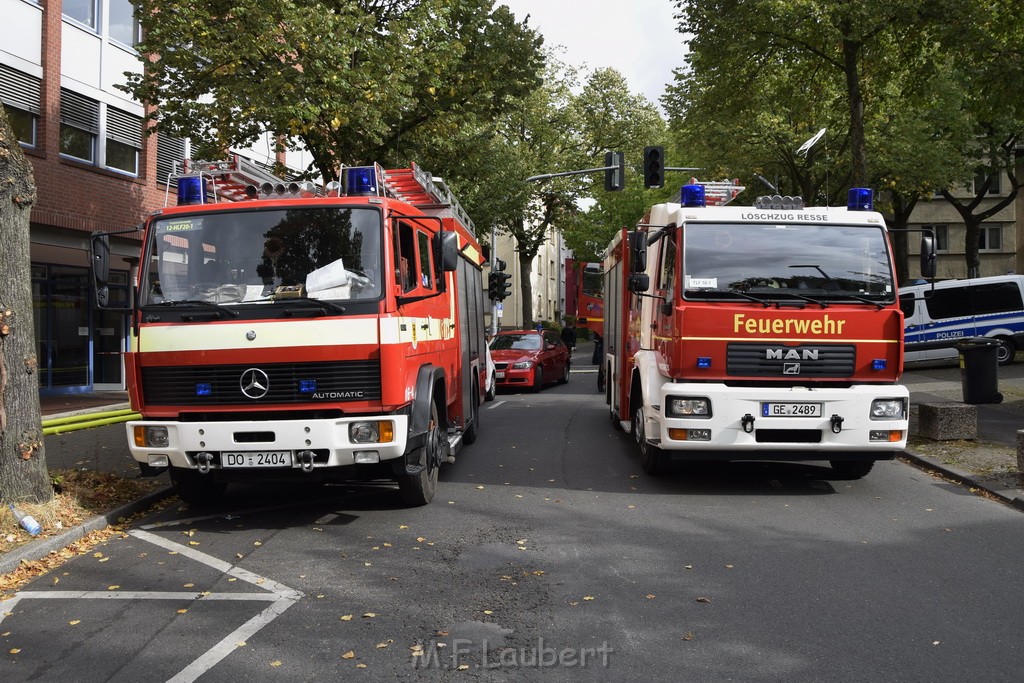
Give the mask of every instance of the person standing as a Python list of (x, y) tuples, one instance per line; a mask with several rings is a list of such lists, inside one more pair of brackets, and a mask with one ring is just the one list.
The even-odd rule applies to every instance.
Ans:
[(572, 324), (567, 322), (561, 333), (561, 338), (563, 342), (569, 349), (570, 353), (574, 350), (576, 343), (576, 329)]

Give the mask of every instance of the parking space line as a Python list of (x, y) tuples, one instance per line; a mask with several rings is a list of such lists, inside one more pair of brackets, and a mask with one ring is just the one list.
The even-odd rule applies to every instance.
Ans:
[(178, 600), (187, 600), (191, 601), (204, 600), (274, 601), (282, 598), (274, 593), (232, 593), (206, 594), (191, 592), (126, 591), (20, 591), (17, 596), (24, 598), (41, 599), (79, 599)]
[(499, 400), (501, 401), (496, 401), (486, 408), (490, 410), (494, 409), (507, 402), (504, 400)]

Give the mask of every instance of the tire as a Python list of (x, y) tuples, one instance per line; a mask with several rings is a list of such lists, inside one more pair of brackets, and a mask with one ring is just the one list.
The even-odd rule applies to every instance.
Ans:
[(664, 473), (667, 468), (667, 459), (661, 449), (647, 442), (644, 425), (643, 410), (641, 406), (634, 412), (632, 429), (640, 452), (640, 461), (643, 471), (650, 476), (658, 476)]
[(998, 364), (1002, 366), (1009, 365), (1014, 362), (1016, 352), (1016, 348), (1014, 344), (1010, 339), (1003, 337), (999, 337), (995, 339), (999, 345), (997, 352), (997, 358)]
[(470, 445), (477, 441), (478, 433), (479, 417), (480, 413), (477, 387), (473, 386), (472, 398), (471, 421), (469, 427), (465, 430), (462, 441), (465, 445)]
[(531, 391), (536, 393), (540, 391), (543, 385), (543, 370), (539, 365), (535, 369), (534, 381), (531, 387)]
[(191, 505), (200, 506), (207, 505), (217, 502), (223, 495), (227, 488), (227, 483), (214, 480), (212, 473), (202, 474), (195, 470), (173, 467), (168, 470), (175, 494), (185, 502)]
[(493, 380), (490, 388), (486, 390), (484, 398), (486, 402), (490, 402), (495, 400), (496, 395), (496, 391), (495, 386)]
[(432, 402), (431, 407), (430, 420), (424, 445), (419, 448), (417, 455), (417, 463), (423, 466), (419, 473), (414, 475), (400, 475), (397, 479), (401, 496), (405, 504), (412, 507), (427, 505), (433, 498), (436, 491), (441, 454), (441, 432), (436, 404)]
[(598, 366), (597, 381), (597, 392), (605, 392), (605, 376), (604, 365), (602, 364)]
[(558, 381), (559, 384), (566, 384), (569, 382), (570, 374), (570, 369), (571, 363), (567, 361), (564, 368), (563, 375)]
[(830, 461), (830, 465), (838, 477), (851, 480), (855, 479), (859, 479), (865, 476), (872, 470), (875, 461), (869, 460), (861, 460), (859, 461)]

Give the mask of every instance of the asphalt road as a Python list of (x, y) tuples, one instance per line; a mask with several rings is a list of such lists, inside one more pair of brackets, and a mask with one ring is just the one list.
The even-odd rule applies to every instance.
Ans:
[(0, 675), (5, 681), (336, 680), (355, 675), (368, 680), (782, 680), (905, 681), (1018, 680), (1024, 665), (1020, 620), (1024, 610), (1024, 517), (1017, 511), (896, 461), (879, 463), (863, 481), (836, 480), (827, 465), (735, 464), (696, 469), (678, 466), (661, 480), (642, 474), (631, 437), (613, 429), (592, 373), (573, 373), (570, 383), (535, 394), (502, 393), (482, 410), (482, 434), (443, 474), (436, 499), (426, 508), (404, 509), (390, 487), (232, 488), (223, 504), (212, 511), (191, 510), (175, 502), (130, 531), (27, 586), (0, 613)]

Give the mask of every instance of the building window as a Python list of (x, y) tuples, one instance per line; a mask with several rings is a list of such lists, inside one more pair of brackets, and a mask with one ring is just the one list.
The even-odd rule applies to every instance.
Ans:
[(979, 251), (983, 251), (996, 252), (1001, 251), (1002, 247), (1001, 234), (1001, 226), (982, 226), (980, 230), (978, 245)]
[(991, 178), (991, 183), (987, 191), (987, 195), (1001, 195), (1001, 175), (998, 170), (993, 171), (983, 168), (979, 168), (976, 172), (974, 180), (974, 190), (976, 194), (980, 191), (987, 178)]
[(97, 0), (64, 0), (62, 4), (62, 11), (64, 16), (69, 18), (94, 30), (97, 30)]
[(31, 113), (14, 108), (5, 104), (4, 107), (12, 129), (16, 138), (22, 146), (32, 148), (36, 147), (36, 135), (37, 117)]
[(108, 106), (106, 120), (105, 167), (135, 175), (138, 175), (139, 154), (142, 146), (142, 118)]
[(185, 160), (187, 151), (185, 140), (171, 136), (161, 131), (157, 136), (157, 150), (156, 181), (172, 187), (177, 187), (177, 180), (171, 177), (174, 171), (175, 165)]
[(95, 162), (95, 135), (81, 129), (61, 123), (61, 154), (91, 163)]
[(37, 127), (40, 110), (39, 106), (40, 100), (41, 80), (0, 63), (0, 100), (3, 104), (17, 139), (24, 147), (35, 147), (37, 143)]
[(921, 227), (926, 230), (931, 230), (935, 240), (936, 252), (949, 253), (949, 246), (948, 225), (930, 225), (926, 224)]
[(134, 47), (141, 41), (141, 29), (140, 24), (135, 15), (135, 9), (133, 3), (128, 0), (109, 0), (109, 37), (125, 45)]
[(100, 111), (99, 102), (69, 90), (61, 89), (60, 103), (61, 141), (60, 152), (64, 155), (92, 163), (96, 161), (96, 141), (99, 131), (99, 117)]

